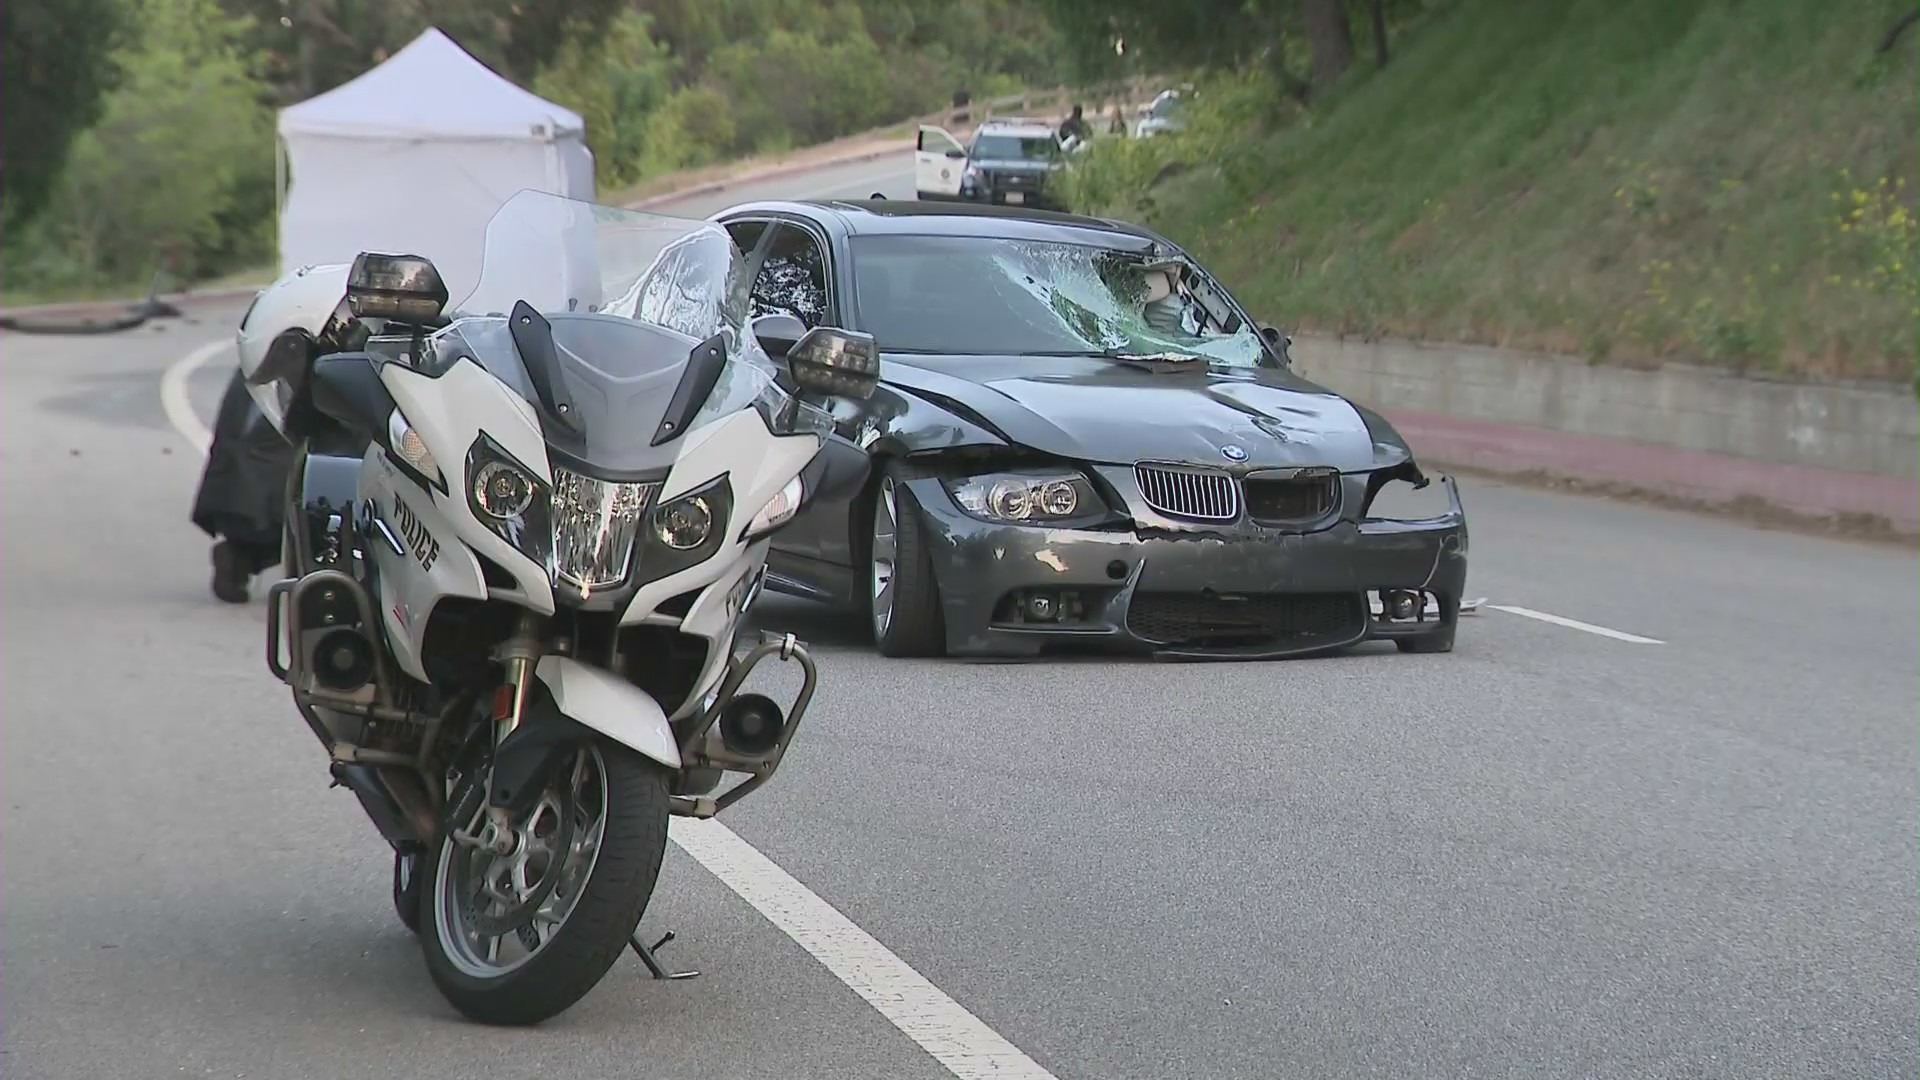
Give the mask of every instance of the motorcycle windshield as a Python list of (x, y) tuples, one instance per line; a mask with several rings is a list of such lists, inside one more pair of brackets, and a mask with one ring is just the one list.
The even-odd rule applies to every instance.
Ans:
[[(724, 230), (713, 223), (599, 205), (525, 190), (504, 203), (487, 226), (481, 276), (472, 293), (456, 306), (452, 323), (434, 335), (433, 355), (442, 364), (467, 355), (535, 407), (549, 445), (564, 462), (607, 479), (625, 479), (670, 469), (687, 434), (746, 409), (758, 410), (776, 435), (824, 434), (832, 428), (829, 414), (792, 397), (775, 381), (776, 369), (751, 334), (745, 260)], [(718, 348), (724, 355), (717, 381), (702, 402), (691, 403), (679, 392), (696, 350)], [(510, 314), (522, 301), (541, 314), (551, 329), (552, 349), (524, 349), (516, 342)], [(696, 406), (690, 415), (667, 416), (677, 397)], [(566, 404), (562, 420), (541, 393), (543, 384), (552, 398)], [(669, 438), (658, 439), (663, 420), (673, 420)]]

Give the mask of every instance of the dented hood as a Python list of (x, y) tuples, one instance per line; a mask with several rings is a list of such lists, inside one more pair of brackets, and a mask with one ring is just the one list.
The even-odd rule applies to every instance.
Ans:
[(1410, 456), (1404, 442), (1382, 418), (1286, 370), (1204, 364), (1150, 365), (1092, 357), (1001, 357), (888, 355), (882, 376), (886, 381), (995, 430), (1011, 442), (1060, 457), (1110, 464), (1157, 460), (1230, 467), (1333, 466), (1347, 473), (1398, 464)]

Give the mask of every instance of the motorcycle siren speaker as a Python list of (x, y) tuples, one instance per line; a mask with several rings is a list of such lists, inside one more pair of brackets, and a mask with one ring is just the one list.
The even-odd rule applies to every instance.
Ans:
[(770, 751), (778, 742), (785, 725), (785, 718), (779, 705), (767, 696), (755, 692), (738, 695), (724, 708), (718, 721), (722, 741), (729, 750), (746, 757), (758, 757)]
[(315, 643), (313, 658), (313, 671), (317, 680), (327, 688), (340, 692), (349, 692), (366, 685), (373, 678), (374, 656), (371, 642), (359, 631), (345, 627), (337, 627), (324, 632)]

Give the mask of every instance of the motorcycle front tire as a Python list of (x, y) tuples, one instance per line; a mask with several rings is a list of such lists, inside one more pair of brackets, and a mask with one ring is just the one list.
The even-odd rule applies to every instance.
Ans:
[(453, 962), (445, 939), (456, 916), (447, 907), (441, 867), (453, 845), (450, 824), (443, 824), (441, 840), (420, 856), (420, 937), (429, 973), (442, 995), (467, 1018), (488, 1025), (519, 1026), (538, 1024), (570, 1008), (593, 989), (627, 947), (654, 890), (667, 842), (670, 778), (665, 768), (610, 740), (596, 738), (589, 744), (597, 753), (606, 781), (605, 824), (596, 860), (578, 898), (551, 940), (517, 969), (480, 978)]

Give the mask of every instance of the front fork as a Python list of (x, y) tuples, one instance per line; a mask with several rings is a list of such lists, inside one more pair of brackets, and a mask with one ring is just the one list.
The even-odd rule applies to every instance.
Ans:
[(544, 651), (542, 634), (545, 619), (530, 612), (523, 612), (519, 617), (514, 633), (498, 648), (496, 655), (502, 662), (505, 669), (505, 680), (498, 692), (494, 709), (494, 745), (496, 749), (518, 728), (523, 718), (530, 689), (538, 662)]
[[(544, 653), (545, 618), (530, 612), (522, 612), (513, 632), (497, 649), (495, 655), (505, 669), (505, 679), (496, 690), (492, 709), (493, 747), (496, 752), (521, 724), (539, 660)], [(467, 823), (467, 833), (456, 838), (502, 855), (512, 854), (519, 842), (509, 808), (492, 805), (491, 800), (483, 798), (484, 822), (479, 814)], [(491, 788), (491, 782), (478, 786), (483, 793)], [(479, 826), (478, 833), (470, 831)]]

